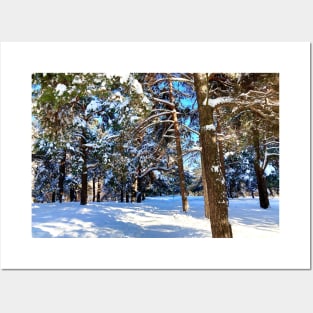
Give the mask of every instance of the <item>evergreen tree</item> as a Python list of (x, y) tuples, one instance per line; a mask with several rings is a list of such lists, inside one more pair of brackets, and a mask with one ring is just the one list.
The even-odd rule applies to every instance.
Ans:
[(214, 108), (209, 103), (209, 74), (194, 73), (195, 88), (197, 95), (197, 100), (199, 113), (200, 127), (200, 139), (202, 151), (201, 156), (203, 172), (205, 180), (205, 184), (204, 188), (208, 188), (204, 196), (208, 198), (206, 204), (209, 204), (209, 211), (212, 234), (213, 238), (232, 238), (232, 231), (231, 226), (228, 221), (228, 205), (225, 184), (225, 180), (222, 172), (219, 152), (219, 148), (217, 140), (216, 126), (214, 124)]

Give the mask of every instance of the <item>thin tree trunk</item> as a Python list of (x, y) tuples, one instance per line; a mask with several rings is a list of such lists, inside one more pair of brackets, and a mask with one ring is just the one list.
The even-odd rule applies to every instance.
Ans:
[(200, 140), (202, 151), (202, 165), (204, 168), (206, 182), (208, 189), (208, 200), (210, 216), (211, 229), (213, 238), (232, 238), (232, 229), (228, 219), (228, 207), (224, 176), (222, 172), (219, 152), (216, 133), (213, 116), (213, 107), (209, 106), (208, 101), (209, 97), (208, 80), (208, 75), (204, 74), (194, 73), (194, 79), (198, 105), (200, 124)]
[(101, 194), (101, 186), (100, 179), (98, 176), (97, 187), (97, 202), (100, 202), (101, 200), (100, 196)]
[(91, 201), (95, 202), (96, 198), (96, 179), (94, 175), (93, 179), (92, 183), (93, 181), (93, 200)]
[(59, 192), (58, 196), (59, 198), (59, 202), (62, 203), (64, 192), (64, 184), (66, 172), (66, 166), (65, 168), (66, 158), (66, 151), (64, 151), (64, 154), (62, 159), (60, 163), (59, 172), (59, 177), (58, 186)]
[(131, 202), (136, 202), (137, 193), (138, 183), (138, 177), (136, 176), (133, 183), (131, 187)]
[(141, 165), (139, 162), (138, 171), (137, 186), (137, 190), (136, 201), (137, 203), (141, 203), (142, 201), (142, 178), (140, 177), (141, 175)]
[[(183, 212), (187, 212), (189, 208), (185, 179), (182, 153), (181, 142), (177, 112), (175, 108), (172, 111), (172, 115), (174, 127), (176, 146), (177, 156), (177, 160), (179, 175), (180, 189), (182, 200), (182, 204)], [(174, 104), (174, 100), (173, 89), (171, 79), (169, 75), (168, 77), (169, 89), (169, 101)]]
[(75, 190), (73, 186), (71, 186), (70, 189), (70, 200), (71, 202), (75, 201)]
[(82, 181), (81, 195), (81, 199), (80, 204), (83, 205), (87, 204), (88, 190), (87, 170), (87, 150), (85, 145), (86, 143), (86, 135), (84, 130), (82, 130), (81, 145), (81, 149), (83, 162), (82, 167), (81, 181)]
[(120, 193), (120, 202), (124, 202), (124, 186), (122, 183)]
[(54, 190), (52, 193), (52, 200), (51, 200), (53, 203), (56, 202), (56, 193)]

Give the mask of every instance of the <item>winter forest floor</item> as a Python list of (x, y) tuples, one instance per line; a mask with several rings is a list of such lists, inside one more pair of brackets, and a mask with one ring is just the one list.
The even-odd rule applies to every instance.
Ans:
[[(143, 203), (93, 202), (81, 206), (79, 202), (51, 203), (32, 203), (32, 237), (37, 238), (57, 237), (62, 238), (125, 238), (129, 237), (138, 238), (195, 238), (212, 237), (211, 232), (210, 221), (204, 217), (204, 206), (203, 197), (188, 197), (190, 208), (188, 213), (182, 213), (181, 199), (179, 196), (166, 196), (162, 197), (148, 197)], [(271, 198), (269, 209), (261, 209), (257, 198), (238, 198), (229, 200), (229, 219), (233, 229), (233, 238), (260, 238), (277, 236), (279, 232), (279, 198)]]

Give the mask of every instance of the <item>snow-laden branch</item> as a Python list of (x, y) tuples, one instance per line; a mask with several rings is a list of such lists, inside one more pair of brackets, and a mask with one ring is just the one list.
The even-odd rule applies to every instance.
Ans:
[(156, 114), (151, 116), (144, 120), (141, 124), (137, 126), (136, 131), (137, 132), (142, 131), (153, 125), (160, 123), (173, 123), (173, 120), (167, 120), (169, 119), (164, 120), (160, 120), (155, 122), (150, 123), (150, 121), (154, 120), (155, 118), (160, 117), (166, 115), (172, 114), (172, 111), (167, 111), (169, 110), (163, 111), (162, 109), (161, 113)]
[(262, 168), (264, 171), (267, 166), (269, 161), (270, 156), (271, 157), (272, 156), (278, 156), (279, 158), (279, 153), (268, 153), (266, 150), (265, 154)]
[(258, 97), (266, 98), (271, 95), (273, 94), (273, 90), (268, 90), (270, 91), (265, 92), (254, 90), (250, 90), (246, 93), (242, 93), (238, 96), (241, 97), (245, 98), (252, 97), (256, 97), (260, 98)]
[(167, 134), (163, 135), (163, 137), (169, 138), (176, 139), (176, 137), (172, 135), (165, 135)]
[(184, 151), (182, 155), (184, 156), (189, 154), (197, 152), (197, 153), (201, 153), (202, 149), (199, 145), (198, 147), (193, 147), (195, 148), (185, 151)]
[[(233, 102), (234, 100), (234, 98), (230, 97), (220, 97), (213, 99), (209, 98), (208, 101), (208, 105), (214, 108), (219, 105)], [(206, 103), (203, 103), (203, 105), (206, 105)]]
[(169, 113), (170, 114), (174, 112), (172, 110), (164, 109), (154, 109), (150, 111), (153, 112), (158, 112)]
[(185, 124), (181, 124), (182, 127), (195, 134), (199, 136), (200, 136), (200, 133), (197, 131), (192, 129), (186, 125)]
[(172, 77), (172, 75), (169, 79), (168, 77), (166, 78), (161, 78), (151, 82), (149, 82), (149, 85), (152, 86), (157, 84), (161, 82), (168, 81), (170, 79), (171, 81), (180, 82), (184, 82), (189, 84), (193, 86), (194, 86), (194, 83), (192, 79), (177, 77)]
[(137, 177), (140, 179), (141, 179), (151, 172), (154, 171), (165, 171), (167, 172), (172, 170), (176, 168), (175, 166), (169, 168), (161, 167), (154, 167), (147, 169), (144, 173)]
[(171, 109), (175, 109), (175, 104), (166, 100), (157, 98), (155, 97), (151, 98), (155, 101), (165, 104), (171, 108)]
[(95, 163), (91, 164), (87, 164), (87, 169), (95, 169), (98, 165), (98, 163)]
[(268, 140), (265, 144), (266, 146), (274, 144), (272, 145), (276, 145), (273, 147), (268, 147), (267, 149), (277, 148), (278, 144), (279, 146), (279, 141), (274, 139), (275, 140), (269, 141)]
[(251, 105), (249, 108), (250, 110), (258, 115), (264, 119), (268, 120), (273, 124), (278, 125), (279, 123), (279, 119), (278, 115), (276, 118), (271, 114), (274, 113), (270, 111), (270, 114), (267, 114), (265, 113), (261, 110)]

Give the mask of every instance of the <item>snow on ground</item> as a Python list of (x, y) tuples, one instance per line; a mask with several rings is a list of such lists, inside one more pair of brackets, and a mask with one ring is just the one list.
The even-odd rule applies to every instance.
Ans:
[[(188, 213), (182, 213), (181, 197), (177, 196), (168, 196), (164, 197), (148, 197), (143, 203), (93, 202), (83, 206), (77, 202), (32, 204), (32, 234), (34, 238), (58, 237), (65, 238), (96, 238), (113, 237), (124, 238), (128, 237), (139, 238), (193, 238), (211, 237), (210, 221), (204, 217), (204, 206), (203, 197), (188, 197), (190, 208)], [(233, 229), (233, 238), (257, 238), (278, 236), (279, 232), (279, 198), (270, 199), (270, 209), (261, 209), (257, 198), (239, 198), (229, 200), (229, 219)]]

